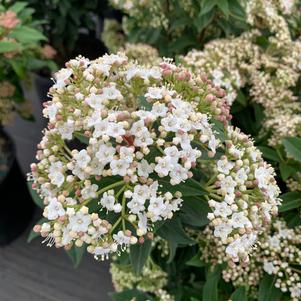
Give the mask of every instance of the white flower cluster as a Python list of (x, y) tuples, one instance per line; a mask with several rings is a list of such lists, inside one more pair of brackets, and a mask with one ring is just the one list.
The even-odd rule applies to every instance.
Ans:
[(228, 245), (226, 248), (226, 253), (233, 261), (237, 261), (241, 258), (244, 263), (249, 261), (249, 253), (253, 245), (256, 243), (258, 235), (265, 225), (271, 221), (271, 216), (277, 214), (280, 200), (277, 198), (280, 192), (275, 180), (273, 168), (265, 163), (262, 159), (260, 151), (255, 148), (250, 138), (236, 129), (229, 127), (226, 133), (225, 150), (225, 154), (217, 161), (216, 168), (216, 172), (210, 181), (212, 185), (208, 187), (209, 195), (213, 199), (209, 200), (209, 205), (213, 212), (207, 215), (214, 227), (214, 236), (220, 238), (223, 243)]
[[(208, 91), (201, 89), (201, 93), (197, 90), (195, 81), (188, 72), (170, 63), (165, 63), (161, 66), (145, 67), (128, 61), (127, 57), (121, 54), (104, 56), (94, 61), (79, 57), (67, 63), (66, 67), (55, 75), (55, 84), (50, 90), (51, 100), (45, 106), (44, 115), (49, 118), (49, 126), (45, 131), (37, 153), (38, 164), (32, 164), (33, 186), (44, 200), (45, 207), (44, 215), (49, 221), (34, 229), (46, 237), (50, 244), (66, 248), (86, 244), (88, 251), (98, 257), (106, 257), (111, 253), (138, 242), (143, 243), (143, 236), (152, 230), (152, 223), (171, 218), (182, 204), (181, 184), (193, 176), (193, 170), (203, 153), (214, 156), (219, 143), (212, 129), (209, 112), (226, 122), (228, 116), (223, 117), (221, 113), (229, 111), (218, 110), (217, 99), (213, 88), (209, 89), (210, 85), (200, 80), (202, 87), (208, 86)], [(176, 188), (169, 191), (161, 182), (162, 177), (169, 186)], [(197, 106), (203, 102), (206, 106), (202, 113)], [(187, 94), (180, 94), (183, 85), (187, 86)]]
[[(250, 263), (246, 266), (232, 264), (227, 266), (223, 271), (222, 276), (226, 282), (232, 282), (235, 287), (246, 286), (250, 290), (249, 294), (258, 291), (258, 285), (264, 274), (275, 275), (275, 287), (280, 289), (284, 293), (290, 295), (292, 301), (299, 301), (301, 297), (301, 271), (296, 267), (301, 265), (301, 252), (300, 248), (301, 238), (300, 226), (293, 229), (288, 228), (285, 222), (281, 221), (274, 221), (269, 228), (268, 226), (259, 238), (259, 242), (256, 248), (254, 248), (252, 256), (250, 258)], [(198, 240), (203, 251), (202, 259), (206, 262), (214, 265), (223, 263), (225, 260), (224, 255), (225, 247), (218, 238), (212, 237), (212, 230), (208, 226), (202, 234), (198, 234)], [(212, 248), (217, 252), (212, 255)]]

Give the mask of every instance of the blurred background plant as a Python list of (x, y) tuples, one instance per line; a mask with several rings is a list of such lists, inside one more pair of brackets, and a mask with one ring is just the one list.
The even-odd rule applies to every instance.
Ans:
[(50, 45), (56, 49), (58, 53), (55, 59), (61, 65), (74, 56), (81, 54), (90, 58), (96, 58), (106, 51), (100, 40), (100, 36), (102, 29), (104, 15), (108, 13), (107, 1), (97, 0), (82, 1), (80, 0), (48, 0), (44, 1), (36, 0), (27, 0), (28, 4), (35, 10), (34, 14), (34, 18), (44, 20), (42, 26), (44, 35), (49, 39)]
[(47, 39), (40, 31), (41, 22), (33, 19), (34, 10), (28, 7), (27, 2), (17, 2), (12, 5), (4, 3), (0, 7), (0, 96), (1, 100), (0, 105), (0, 124), (6, 123), (10, 121), (14, 111), (18, 112), (25, 118), (31, 118), (28, 102), (25, 101), (22, 90), (21, 82), (27, 80), (29, 72), (45, 67), (51, 70), (55, 70), (56, 66), (52, 61), (54, 50), (46, 44)]
[(114, 8), (121, 10), (125, 14), (122, 25), (123, 29), (127, 36), (127, 40), (132, 43), (138, 43), (138, 42), (150, 44), (157, 48), (162, 56), (172, 57), (176, 54), (184, 53), (193, 48), (200, 49), (208, 41), (216, 38), (239, 34), (248, 27), (245, 21), (245, 13), (240, 2), (236, 0), (200, 0), (202, 1), (190, 0), (181, 1), (173, 0), (153, 0), (149, 1), (127, 0), (111, 0), (110, 2)]

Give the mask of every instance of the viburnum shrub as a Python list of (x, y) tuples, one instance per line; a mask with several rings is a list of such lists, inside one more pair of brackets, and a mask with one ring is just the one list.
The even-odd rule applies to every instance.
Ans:
[[(35, 226), (34, 231), (40, 233), (48, 244), (67, 249), (86, 246), (88, 252), (101, 259), (107, 258), (110, 254), (118, 254), (132, 245), (130, 249), (133, 266), (147, 259), (151, 246), (150, 242), (157, 232), (167, 240), (174, 252), (177, 245), (175, 236), (183, 234), (182, 225), (202, 227), (210, 221), (214, 231), (214, 236), (219, 238), (226, 247), (225, 252), (229, 261), (242, 261), (247, 264), (253, 246), (264, 227), (277, 212), (279, 190), (275, 182), (273, 169), (261, 159), (261, 155), (248, 137), (227, 124), (231, 117), (224, 90), (215, 86), (205, 77), (194, 75), (183, 67), (178, 67), (169, 60), (147, 67), (130, 60), (122, 53), (105, 55), (94, 61), (79, 57), (66, 63), (66, 67), (55, 74), (55, 83), (49, 92), (52, 100), (45, 104), (44, 115), (50, 119), (37, 153), (38, 164), (31, 164), (32, 186), (43, 200), (45, 220)], [(170, 223), (177, 225), (172, 232), (163, 232)], [(144, 251), (144, 260), (132, 254)], [(193, 215), (201, 208), (202, 217)], [(191, 244), (194, 240), (184, 240)]]

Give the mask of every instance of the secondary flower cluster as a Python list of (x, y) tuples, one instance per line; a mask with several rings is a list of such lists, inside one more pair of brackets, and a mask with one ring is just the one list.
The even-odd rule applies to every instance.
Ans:
[[(40, 232), (49, 243), (61, 247), (69, 248), (73, 245), (80, 246), (87, 244), (89, 252), (101, 258), (138, 242), (143, 243), (143, 236), (152, 231), (152, 224), (157, 221), (171, 218), (180, 208), (182, 201), (183, 183), (193, 176), (193, 170), (202, 154), (214, 157), (219, 144), (211, 125), (209, 114), (225, 123), (230, 117), (220, 89), (216, 89), (204, 80), (198, 77), (194, 78), (186, 69), (180, 68), (169, 62), (151, 67), (141, 66), (129, 61), (124, 54), (102, 56), (93, 62), (81, 57), (70, 61), (55, 76), (55, 85), (49, 90), (53, 100), (45, 104), (44, 115), (49, 118), (49, 126), (45, 131), (37, 153), (38, 164), (32, 164), (33, 186), (44, 200), (45, 207), (44, 215), (49, 221), (35, 227), (35, 231)], [(84, 143), (75, 143), (74, 140), (79, 140)]]
[(233, 261), (237, 261), (241, 258), (243, 262), (248, 262), (249, 258), (248, 254), (257, 240), (257, 237), (264, 228), (266, 224), (270, 222), (272, 215), (276, 215), (278, 211), (279, 199), (277, 198), (279, 194), (279, 189), (274, 178), (274, 172), (273, 168), (264, 162), (259, 151), (254, 146), (250, 138), (236, 129), (229, 127), (226, 132), (226, 136), (224, 154), (216, 163), (215, 172), (209, 182), (208, 190), (210, 199), (209, 204), (213, 212), (207, 215), (214, 227), (214, 236), (219, 238), (223, 244), (227, 244), (226, 253)]
[(172, 301), (175, 299), (165, 291), (164, 288), (167, 284), (167, 273), (162, 270), (161, 268), (149, 260), (143, 268), (140, 276), (135, 275), (132, 271), (131, 266), (118, 265), (118, 263), (112, 263), (110, 268), (110, 272), (112, 276), (112, 279), (115, 290), (118, 292), (128, 289), (137, 289), (141, 291), (153, 294), (157, 297), (159, 301)]
[[(249, 264), (245, 267), (241, 265), (229, 265), (223, 272), (223, 279), (228, 282), (231, 281), (234, 286), (238, 287), (242, 286), (249, 287), (250, 294), (257, 291), (259, 283), (265, 273), (271, 275), (275, 275), (275, 281), (274, 285), (284, 293), (288, 293), (293, 301), (301, 300), (301, 286), (300, 282), (301, 278), (300, 271), (296, 266), (301, 265), (301, 252), (300, 248), (301, 238), (301, 234), (300, 227), (293, 229), (288, 228), (284, 221), (275, 221), (271, 226), (266, 228), (266, 230), (260, 237), (256, 248), (254, 248)], [(203, 251), (202, 259), (206, 262), (214, 265), (224, 263), (224, 247), (220, 240), (212, 236), (212, 231), (208, 226), (202, 235), (197, 236)], [(214, 257), (211, 249), (215, 250)]]
[[(228, 100), (231, 105), (236, 96), (236, 90), (247, 87), (252, 100), (264, 106), (266, 117), (264, 123), (265, 131), (270, 131), (272, 135), (269, 140), (269, 145), (278, 145), (282, 137), (300, 135), (301, 121), (300, 115), (301, 107), (290, 88), (296, 86), (300, 71), (300, 41), (292, 40), (286, 19), (278, 12), (282, 2), (272, 1), (254, 0), (247, 3), (247, 19), (254, 28), (238, 37), (216, 40), (206, 44), (203, 51), (192, 51), (182, 58), (183, 63), (198, 72), (208, 74), (213, 81), (227, 90)], [(271, 32), (267, 42), (269, 46), (259, 47), (258, 40), (262, 35), (263, 29)]]

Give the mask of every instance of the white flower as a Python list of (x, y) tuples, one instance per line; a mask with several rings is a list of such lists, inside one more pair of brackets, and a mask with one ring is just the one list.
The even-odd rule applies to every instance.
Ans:
[(264, 167), (260, 167), (255, 169), (255, 177), (258, 181), (258, 187), (261, 188), (266, 188), (269, 183), (270, 177), (270, 170)]
[(117, 160), (112, 160), (110, 164), (111, 170), (112, 168), (112, 174), (115, 175), (125, 176), (129, 167), (129, 163), (124, 160), (125, 159), (121, 159)]
[(268, 273), (270, 275), (272, 275), (274, 273), (275, 269), (275, 268), (272, 262), (265, 261), (263, 267), (264, 271)]
[(120, 159), (122, 159), (126, 161), (127, 163), (131, 163), (133, 162), (134, 150), (133, 148), (127, 147), (122, 146), (120, 149)]
[(55, 85), (52, 87), (57, 88), (64, 88), (66, 85), (66, 80), (68, 80), (72, 74), (74, 72), (70, 69), (64, 68), (62, 69), (56, 73), (55, 73), (54, 77), (56, 81)]
[(91, 218), (89, 214), (85, 214), (80, 211), (78, 211), (75, 215), (70, 217), (69, 220), (69, 225), (71, 230), (75, 232), (85, 232), (88, 230), (88, 226), (89, 226), (91, 222)]
[(108, 87), (104, 87), (102, 90), (101, 98), (105, 100), (106, 100), (122, 99), (123, 98), (121, 93), (120, 92), (116, 87), (112, 85), (113, 86)]
[(45, 111), (46, 114), (44, 115), (48, 116), (50, 122), (55, 122), (56, 120), (56, 116), (59, 109), (58, 105), (55, 103), (50, 104), (52, 105), (47, 106), (46, 110)]
[(246, 226), (247, 227), (252, 227), (252, 225), (249, 219), (245, 216), (244, 212), (234, 212), (231, 219), (231, 224), (233, 227), (234, 228), (242, 228)]
[(104, 144), (100, 145), (98, 150), (95, 155), (96, 155), (96, 158), (104, 165), (108, 164), (108, 163), (112, 162), (113, 158), (115, 154), (116, 150), (111, 144)]
[(114, 138), (125, 135), (125, 131), (123, 127), (122, 123), (116, 123), (110, 122), (108, 125), (107, 132), (106, 132), (108, 136), (114, 137)]
[(224, 241), (226, 240), (228, 236), (232, 231), (232, 227), (229, 225), (225, 223), (220, 223), (222, 224), (217, 225), (214, 230), (214, 236), (219, 237)]
[(95, 125), (93, 135), (94, 138), (97, 138), (108, 133), (107, 132), (109, 126), (109, 122), (106, 120), (102, 120), (98, 122)]
[(155, 103), (152, 107), (151, 113), (155, 116), (158, 117), (165, 117), (168, 110), (168, 108), (163, 104), (159, 103)]
[(88, 105), (92, 108), (97, 110), (101, 110), (103, 107), (103, 103), (102, 105), (103, 99), (101, 95), (97, 95), (93, 93), (91, 94), (87, 97), (86, 96), (86, 100), (85, 100)]
[(158, 161), (156, 166), (155, 167), (155, 171), (160, 175), (167, 176), (169, 172), (170, 172), (173, 167), (172, 163), (173, 163), (170, 157), (164, 156), (166, 157), (161, 157)]
[(223, 158), (222, 160), (218, 160), (217, 163), (217, 170), (222, 173), (228, 175), (233, 168), (234, 167), (234, 163), (232, 162), (227, 160), (227, 158)]
[(289, 288), (291, 295), (292, 298), (300, 298), (301, 296), (301, 287), (297, 285), (293, 287), (291, 287)]
[(52, 198), (50, 201), (48, 206), (46, 208), (45, 206), (44, 215), (50, 220), (55, 220), (59, 218), (60, 217), (65, 215), (65, 211), (61, 203), (57, 201), (57, 199), (56, 198)]
[(136, 214), (137, 214), (143, 211), (145, 208), (144, 204), (145, 200), (143, 199), (134, 198), (129, 202), (127, 203), (127, 207), (129, 208), (131, 213)]
[(115, 199), (114, 195), (110, 194), (106, 192), (105, 192), (100, 200), (100, 204), (105, 208), (110, 211), (114, 210)]
[(149, 87), (146, 94), (145, 95), (146, 98), (157, 99), (161, 99), (163, 98), (163, 94), (165, 90), (166, 89), (159, 87), (161, 88), (157, 87)]
[(144, 177), (146, 178), (152, 173), (154, 169), (152, 165), (148, 163), (145, 159), (143, 159), (138, 163), (137, 168), (137, 172), (140, 177)]
[(221, 179), (221, 190), (226, 194), (232, 194), (234, 193), (234, 189), (237, 185), (237, 184), (233, 179), (231, 176), (229, 176), (225, 177), (222, 181)]
[(218, 216), (226, 217), (233, 213), (232, 212), (231, 208), (227, 205), (227, 203), (225, 202), (216, 202), (214, 207), (215, 211), (214, 209), (214, 213), (217, 217)]
[(120, 245), (129, 245), (130, 243), (130, 238), (131, 240), (130, 236), (126, 236), (123, 232), (124, 231), (118, 231), (118, 233), (113, 235), (113, 239)]
[(58, 125), (58, 130), (61, 135), (62, 139), (70, 140), (74, 137), (72, 136), (75, 129), (74, 126), (74, 121), (70, 119), (68, 119), (67, 122), (64, 123), (59, 126)]
[(88, 155), (87, 151), (83, 149), (84, 150), (82, 150), (78, 153), (74, 155), (74, 159), (76, 160), (76, 164), (81, 168), (83, 168), (87, 167), (88, 163), (91, 161), (91, 157)]
[(91, 185), (86, 187), (82, 189), (81, 193), (84, 200), (85, 199), (96, 198), (97, 196), (98, 185), (94, 184)]

